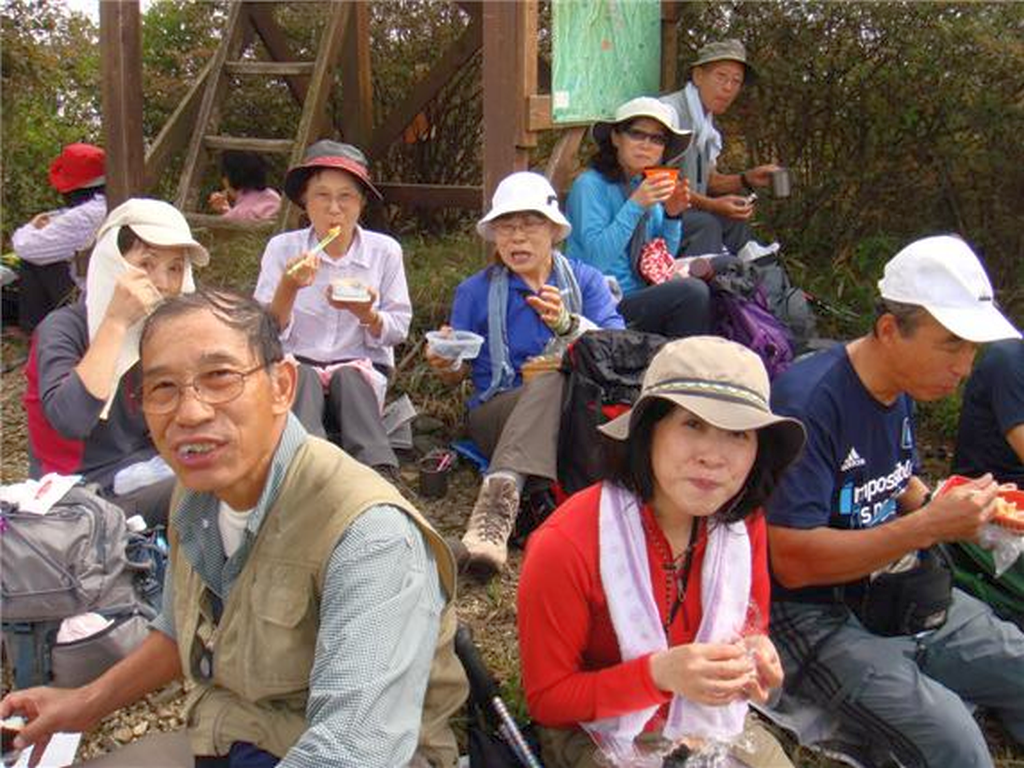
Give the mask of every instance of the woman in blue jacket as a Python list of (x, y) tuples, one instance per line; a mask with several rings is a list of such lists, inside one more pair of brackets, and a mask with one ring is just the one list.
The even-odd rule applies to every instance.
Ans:
[(674, 338), (708, 333), (710, 326), (710, 295), (706, 283), (693, 278), (674, 278), (652, 286), (639, 274), (636, 263), (640, 250), (656, 238), (663, 238), (669, 254), (676, 256), (683, 236), (680, 216), (689, 203), (686, 184), (666, 175), (645, 178), (644, 171), (684, 152), (692, 132), (677, 129), (678, 118), (673, 108), (650, 97), (639, 97), (619, 106), (613, 121), (596, 123), (591, 131), (598, 148), (589, 168), (574, 181), (567, 202), (567, 213), (572, 226), (566, 253), (595, 267), (616, 280), (624, 296), (618, 306), (629, 327)]
[(558, 198), (547, 179), (533, 172), (517, 172), (503, 179), (494, 193), (491, 209), (477, 224), (479, 234), (494, 245), (494, 263), (464, 280), (456, 290), (450, 321), (453, 329), (474, 332), (485, 339), (478, 357), (451, 370), (451, 362), (427, 349), (427, 359), (444, 381), (452, 385), (470, 375), (476, 391), (469, 404), (466, 432), (491, 461), (462, 541), (466, 551), (456, 553), (467, 573), (482, 580), (502, 569), (507, 559), (507, 541), (512, 531), (526, 480), (533, 477), (549, 483), (555, 479), (563, 373), (542, 373), (524, 384), (521, 367), (556, 337), (570, 338), (590, 328), (621, 328), (625, 327), (603, 275), (592, 267), (563, 256), (556, 247), (572, 229), (558, 207)]

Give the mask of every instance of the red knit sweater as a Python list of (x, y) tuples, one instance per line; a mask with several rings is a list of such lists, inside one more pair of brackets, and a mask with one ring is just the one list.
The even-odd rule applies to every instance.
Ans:
[[(646, 728), (661, 727), (671, 696), (653, 685), (648, 655), (623, 663), (602, 586), (599, 565), (599, 513), (600, 483), (579, 492), (564, 503), (531, 535), (520, 577), (518, 596), (518, 629), (523, 680), (530, 716), (542, 726), (566, 727), (659, 705), (659, 711)], [(675, 573), (665, 568), (671, 550), (648, 506), (642, 510), (654, 596), (664, 625), (676, 596)], [(701, 526), (685, 591), (685, 599), (668, 631), (670, 646), (692, 642), (699, 627), (702, 609), (700, 592), (701, 568), (707, 543), (706, 526)], [(766, 529), (762, 512), (746, 519), (752, 552), (751, 620), (757, 620), (767, 630), (770, 590), (768, 574)]]

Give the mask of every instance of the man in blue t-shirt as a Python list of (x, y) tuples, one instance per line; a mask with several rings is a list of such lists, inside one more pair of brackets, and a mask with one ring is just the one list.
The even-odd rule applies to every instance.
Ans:
[(774, 583), (771, 628), (787, 674), (787, 693), (827, 709), (866, 749), (907, 766), (992, 766), (985, 739), (964, 700), (996, 712), (1015, 741), (1024, 743), (1024, 633), (994, 617), (989, 607), (955, 588), (944, 622), (942, 611), (925, 613), (913, 634), (880, 634), (867, 629), (851, 606), (862, 606), (868, 581), (878, 572), (930, 568), (928, 549), (938, 543), (975, 538), (994, 510), (997, 485), (990, 474), (934, 499), (917, 474), (912, 400), (932, 401), (954, 393), (960, 380), (969, 373), (978, 343), (1021, 336), (994, 306), (992, 287), (977, 257), (961, 239), (945, 236), (921, 239), (907, 246), (885, 266), (879, 310), (870, 334), (797, 363), (773, 383), (772, 408), (803, 421), (809, 433), (805, 453), (786, 473), (768, 506), (770, 552)]
[(1013, 339), (992, 344), (986, 351), (967, 383), (964, 394), (953, 465), (954, 472), (970, 476), (990, 471), (997, 481), (1024, 487), (1024, 341)]

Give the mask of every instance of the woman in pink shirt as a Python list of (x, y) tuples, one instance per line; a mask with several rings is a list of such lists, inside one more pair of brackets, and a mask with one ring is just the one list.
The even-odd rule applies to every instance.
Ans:
[(274, 219), (280, 210), (281, 199), (278, 192), (266, 185), (266, 164), (262, 157), (255, 153), (236, 150), (227, 150), (222, 154), (221, 165), (223, 191), (215, 192), (210, 195), (209, 202), (210, 207), (227, 219), (256, 221)]

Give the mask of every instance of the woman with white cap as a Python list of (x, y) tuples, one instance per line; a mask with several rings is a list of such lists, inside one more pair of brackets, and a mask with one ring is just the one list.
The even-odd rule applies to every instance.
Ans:
[(710, 292), (705, 282), (693, 278), (676, 276), (653, 285), (640, 272), (640, 262), (651, 249), (666, 262), (678, 255), (683, 232), (681, 216), (689, 204), (688, 184), (671, 173), (644, 175), (645, 170), (659, 166), (686, 151), (692, 132), (679, 129), (675, 109), (653, 98), (637, 97), (618, 107), (613, 120), (596, 122), (591, 132), (598, 149), (588, 169), (575, 180), (567, 199), (567, 215), (574, 228), (567, 244), (567, 254), (594, 266), (617, 281), (623, 297), (618, 307), (629, 327), (674, 338), (707, 333), (710, 328)]
[(172, 483), (169, 471), (160, 471), (160, 460), (146, 467), (157, 456), (141, 411), (133, 395), (139, 383), (137, 369), (139, 336), (143, 321), (161, 299), (194, 290), (192, 265), (206, 265), (210, 259), (206, 249), (194, 240), (184, 216), (169, 203), (148, 199), (131, 199), (114, 209), (99, 228), (89, 263), (84, 298), (75, 304), (52, 312), (36, 329), (26, 370), (27, 384), (24, 398), (30, 442), (30, 474), (35, 478), (47, 473), (82, 474), (87, 482), (94, 482), (129, 514), (140, 513), (151, 522), (165, 519)]
[[(362, 228), (358, 223), (369, 198), (383, 198), (371, 179), (367, 158), (356, 146), (323, 139), (308, 147), (301, 163), (288, 170), (283, 189), (291, 201), (305, 210), (310, 226), (277, 235), (266, 245), (254, 298), (267, 306), (279, 325), (285, 351), (300, 361), (300, 376), (294, 411), (307, 430), (319, 436), (337, 435), (342, 448), (358, 460), (395, 480), (399, 461), (391, 447), (381, 417), (389, 374), (394, 365), (394, 347), (406, 340), (412, 315), (400, 244), (391, 237)], [(349, 292), (338, 295), (335, 285)]]
[(662, 765), (658, 762), (631, 762), (652, 751), (661, 756), (680, 750), (732, 747), (732, 753), (747, 765), (790, 766), (777, 743), (747, 722), (748, 700), (764, 702), (782, 680), (781, 664), (767, 633), (769, 590), (766, 526), (761, 508), (781, 475), (803, 447), (804, 431), (800, 422), (770, 412), (768, 376), (758, 356), (723, 338), (702, 336), (669, 342), (653, 357), (634, 408), (600, 428), (614, 443), (606, 480), (571, 497), (531, 536), (519, 581), (518, 617), (523, 683), (532, 720), (541, 725), (544, 764), (556, 768), (604, 765)]
[(563, 376), (556, 372), (542, 374), (524, 385), (521, 368), (528, 359), (541, 353), (552, 338), (571, 336), (589, 327), (623, 328), (623, 322), (603, 276), (593, 268), (563, 256), (556, 247), (572, 229), (559, 209), (557, 196), (547, 179), (534, 172), (517, 172), (503, 179), (493, 195), (491, 210), (476, 224), (479, 235), (495, 245), (494, 263), (466, 279), (457, 287), (450, 320), (453, 328), (477, 333), (485, 339), (477, 358), (450, 371), (451, 361), (427, 349), (427, 359), (446, 383), (454, 384), (471, 374), (476, 391), (468, 406), (467, 433), (491, 460), (465, 534), (464, 568), (477, 578), (488, 578), (505, 565), (508, 545), (526, 480), (532, 476), (550, 482), (556, 478), (557, 441)]

